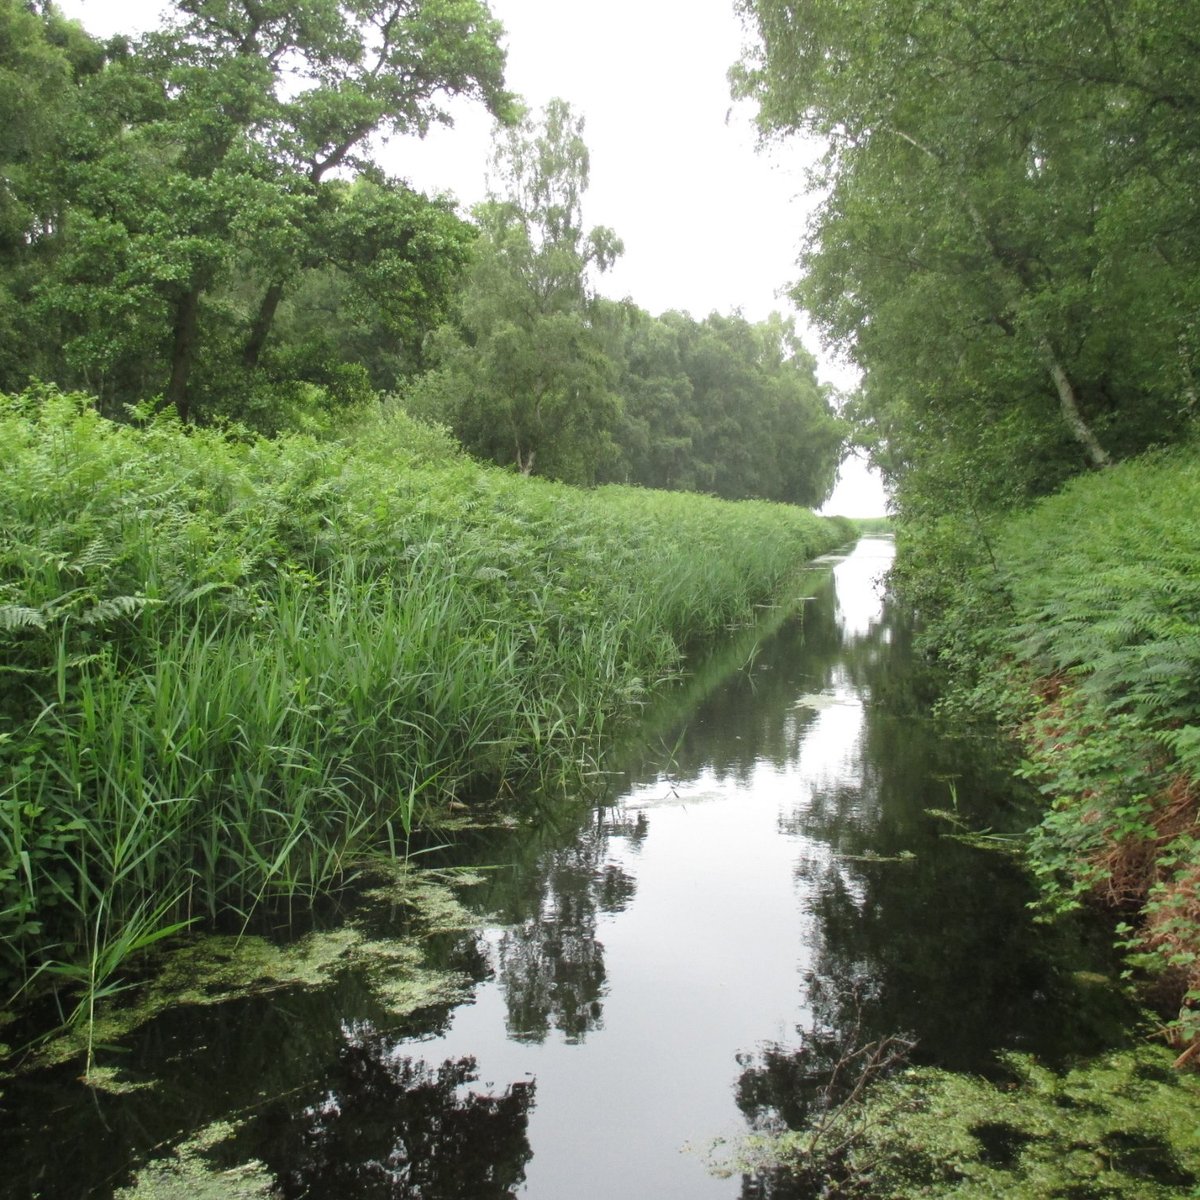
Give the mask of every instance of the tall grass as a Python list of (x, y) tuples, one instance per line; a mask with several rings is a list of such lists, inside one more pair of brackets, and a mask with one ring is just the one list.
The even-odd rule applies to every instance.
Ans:
[(0, 441), (8, 455), (0, 486), (0, 973), (11, 994), (58, 972), (100, 987), (127, 953), (182, 922), (247, 917), (268, 898), (308, 896), (331, 885), (366, 848), (401, 847), (452, 800), (510, 796), (578, 781), (607, 731), (636, 712), (646, 693), (679, 668), (686, 645), (744, 621), (778, 596), (800, 562), (851, 537), (850, 526), (787, 507), (615, 488), (584, 492), (482, 468), (459, 455), (445, 437), (385, 408), (365, 418), (338, 444), (297, 436), (268, 441), (181, 428), (166, 419), (138, 428), (103, 421), (84, 398), (43, 390), (0, 401)]

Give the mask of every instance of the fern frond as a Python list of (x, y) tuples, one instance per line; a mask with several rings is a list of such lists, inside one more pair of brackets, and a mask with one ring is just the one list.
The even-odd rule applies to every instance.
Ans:
[(7, 631), (23, 628), (36, 628), (44, 630), (47, 625), (45, 618), (40, 610), (23, 605), (5, 604), (0, 606), (0, 630)]
[(139, 595), (123, 595), (100, 600), (96, 604), (79, 615), (78, 620), (83, 624), (91, 626), (101, 625), (113, 619), (138, 615), (147, 608), (160, 605), (162, 601)]

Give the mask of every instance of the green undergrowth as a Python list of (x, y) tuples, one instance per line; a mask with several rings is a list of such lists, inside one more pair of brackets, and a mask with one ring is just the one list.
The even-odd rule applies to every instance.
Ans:
[(956, 553), (966, 561), (965, 542), (974, 540), (975, 560), (950, 587), (943, 582), (931, 623), (931, 637), (958, 677), (957, 701), (993, 708), (1020, 730), (1026, 755), (1022, 772), (1040, 784), (1048, 809), (1032, 838), (1028, 859), (1041, 879), (1050, 911), (1097, 896), (1122, 914), (1121, 932), (1133, 971), (1147, 972), (1172, 1008), (1167, 1030), (1175, 1044), (1192, 1054), (1200, 1043), (1200, 547), (1200, 451), (1186, 448), (1149, 455), (1081, 479), (1029, 510), (996, 525), (988, 538), (963, 539)]
[(870, 517), (850, 518), (855, 530), (861, 535), (868, 535), (887, 534), (892, 532), (894, 528), (894, 520), (888, 516), (879, 516), (877, 517)]
[(1200, 1078), (1171, 1070), (1170, 1052), (1145, 1046), (1118, 1052), (1058, 1075), (1024, 1055), (1006, 1055), (1004, 1083), (930, 1068), (914, 1068), (869, 1085), (863, 1093), (809, 1129), (750, 1137), (721, 1166), (722, 1172), (767, 1175), (780, 1171), (807, 1184), (813, 1196), (892, 1200), (921, 1197), (969, 1200), (1004, 1197), (1010, 1200), (1165, 1200), (1197, 1195), (1200, 1184), (1200, 1128), (1194, 1118), (1200, 1099)]
[(367, 848), (404, 857), (414, 830), (456, 809), (580, 786), (604, 738), (638, 711), (648, 693), (679, 670), (686, 650), (743, 623), (785, 595), (800, 563), (853, 537), (851, 526), (786, 506), (612, 487), (587, 492), (482, 467), (459, 454), (447, 436), (386, 407), (358, 417), (337, 442), (298, 435), (269, 439), (180, 426), (167, 416), (119, 425), (99, 417), (87, 399), (43, 389), (0, 401), (0, 441), (7, 459), (0, 480), (0, 982), (9, 996), (54, 984), (102, 998), (125, 959), (186, 924), (249, 919), (262, 904), (327, 890)]

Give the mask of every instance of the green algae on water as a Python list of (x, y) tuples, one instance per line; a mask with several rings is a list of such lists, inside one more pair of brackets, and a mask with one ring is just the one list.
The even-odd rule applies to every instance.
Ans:
[(114, 1095), (128, 1094), (139, 1091), (152, 1089), (155, 1085), (153, 1081), (132, 1079), (118, 1068), (111, 1066), (99, 1066), (93, 1065), (85, 1077), (86, 1084), (94, 1090)]
[(1013, 1076), (1006, 1084), (932, 1068), (912, 1069), (870, 1086), (860, 1099), (824, 1116), (812, 1128), (748, 1137), (728, 1160), (713, 1167), (719, 1174), (785, 1172), (798, 1176), (824, 1194), (868, 1200), (926, 1198), (1040, 1200), (1050, 1196), (1102, 1196), (1109, 1200), (1172, 1200), (1197, 1194), (1200, 1178), (1200, 1077), (1171, 1070), (1171, 1054), (1160, 1047), (1145, 1046), (1111, 1053), (1059, 1075), (1023, 1055), (1005, 1055), (1002, 1060)]
[(235, 1134), (237, 1128), (226, 1122), (217, 1122), (202, 1129), (166, 1156), (152, 1161), (136, 1172), (135, 1183), (114, 1193), (114, 1200), (267, 1200), (278, 1195), (274, 1178), (261, 1162), (254, 1160), (231, 1167), (217, 1167), (209, 1160), (212, 1149)]
[[(476, 885), (483, 877), (467, 872), (422, 872), (399, 863), (364, 899), (373, 906), (385, 903), (403, 906), (412, 915), (411, 927), (400, 937), (370, 936), (354, 921), (330, 930), (313, 932), (291, 943), (279, 944), (257, 935), (206, 935), (158, 955), (159, 968), (147, 981), (128, 993), (122, 1004), (105, 1006), (95, 1019), (90, 1038), (97, 1045), (113, 1044), (169, 1009), (181, 1006), (210, 1006), (291, 987), (322, 987), (347, 970), (361, 970), (380, 1005), (393, 1017), (403, 1017), (422, 1008), (454, 1003), (464, 998), (470, 980), (458, 973), (426, 968), (424, 941), (430, 934), (471, 928), (479, 921), (460, 903), (453, 888)], [(31, 1067), (49, 1066), (85, 1055), (89, 1039), (87, 1027), (72, 1027), (46, 1042), (29, 1061)]]
[(464, 870), (438, 870), (416, 871), (402, 863), (379, 864), (379, 881), (363, 893), (364, 899), (373, 904), (398, 905), (411, 910), (417, 922), (429, 933), (452, 932), (473, 928), (480, 923), (480, 917), (467, 908), (458, 897), (457, 890), (478, 886), (484, 882), (484, 876), (477, 872)]

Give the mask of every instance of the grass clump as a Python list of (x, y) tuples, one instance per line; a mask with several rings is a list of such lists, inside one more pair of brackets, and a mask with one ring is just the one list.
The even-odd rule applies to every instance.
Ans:
[(10, 995), (58, 981), (101, 996), (125, 958), (188, 922), (246, 921), (260, 904), (328, 889), (369, 848), (404, 856), (415, 828), (457, 804), (572, 786), (589, 770), (601, 738), (679, 667), (684, 650), (776, 602), (801, 562), (854, 536), (849, 525), (788, 507), (610, 487), (589, 493), (481, 467), (457, 453), (446, 436), (386, 407), (360, 417), (339, 442), (294, 435), (271, 440), (179, 426), (169, 416), (122, 426), (101, 418), (87, 398), (43, 389), (0, 400), (0, 441), (8, 455), (0, 492), (0, 981)]

